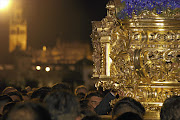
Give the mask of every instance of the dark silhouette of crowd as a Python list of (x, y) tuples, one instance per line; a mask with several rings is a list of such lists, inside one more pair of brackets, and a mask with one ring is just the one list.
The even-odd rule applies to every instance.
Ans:
[[(111, 101), (122, 95), (116, 91), (112, 90), (101, 91), (101, 89), (97, 90), (96, 89), (92, 90), (88, 90), (84, 85), (77, 86), (73, 92), (68, 84), (63, 83), (59, 83), (51, 87), (32, 88), (28, 86), (25, 89), (19, 90), (13, 87), (7, 87), (1, 92), (0, 99), (0, 119), (3, 120), (103, 120), (102, 115), (110, 115), (112, 120), (143, 120), (145, 113), (145, 109), (142, 104), (134, 99), (129, 97), (125, 97), (121, 99), (112, 107), (110, 104)], [(164, 101), (164, 103), (161, 109), (160, 116), (161, 120), (180, 120), (180, 96), (172, 96)]]

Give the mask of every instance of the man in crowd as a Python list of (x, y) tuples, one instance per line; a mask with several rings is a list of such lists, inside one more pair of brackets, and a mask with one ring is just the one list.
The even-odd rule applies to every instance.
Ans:
[(18, 91), (13, 91), (15, 92), (10, 92), (6, 94), (10, 97), (11, 97), (11, 99), (15, 102), (19, 102), (23, 100), (21, 93)]
[(142, 119), (145, 113), (145, 109), (140, 102), (137, 101), (132, 98), (128, 97), (126, 97), (122, 99), (117, 102), (114, 106), (112, 113), (112, 117), (113, 119), (127, 112), (130, 112), (138, 114)]
[(5, 95), (11, 92), (15, 92), (19, 91), (15, 88), (10, 86), (8, 87), (6, 87), (2, 92), (3, 95)]
[(90, 110), (94, 112), (95, 112), (94, 109), (99, 105), (103, 98), (103, 96), (100, 92), (96, 91), (90, 91), (87, 95), (85, 99), (87, 100), (87, 104)]
[(48, 110), (44, 108), (44, 107), (39, 104), (30, 102), (24, 102), (26, 103), (22, 103), (16, 104), (8, 114), (5, 120), (51, 120), (50, 114), (49, 114)]
[(7, 103), (12, 102), (12, 99), (7, 95), (1, 95), (0, 98), (0, 115), (2, 115), (3, 109), (3, 108)]
[(54, 91), (49, 94), (45, 97), (44, 102), (46, 105), (51, 114), (52, 118), (52, 120), (79, 120), (81, 119), (80, 114), (80, 106), (78, 100), (75, 95), (71, 93), (68, 91), (64, 91), (60, 90), (62, 91)]
[(180, 120), (180, 96), (174, 96), (165, 100), (163, 105), (161, 109), (160, 116), (161, 120)]
[(128, 112), (124, 113), (116, 118), (112, 120), (143, 120), (138, 114), (131, 112)]
[(74, 94), (78, 97), (79, 101), (83, 100), (87, 94), (88, 92), (87, 88), (83, 85), (80, 85), (79, 87), (78, 85), (74, 91)]
[(79, 85), (81, 86), (77, 86), (74, 92), (74, 93), (77, 97), (77, 94), (82, 93), (86, 95), (88, 92), (87, 88), (83, 85)]

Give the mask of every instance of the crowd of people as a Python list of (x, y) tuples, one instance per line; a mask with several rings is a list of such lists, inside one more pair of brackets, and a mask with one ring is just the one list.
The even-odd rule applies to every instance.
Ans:
[[(145, 113), (145, 109), (142, 104), (134, 99), (129, 97), (125, 97), (121, 99), (112, 107), (110, 104), (111, 100), (116, 99), (118, 95), (120, 95), (117, 91), (109, 90), (105, 92), (98, 90), (89, 91), (84, 85), (78, 86), (73, 92), (67, 84), (63, 83), (59, 83), (51, 87), (31, 88), (29, 86), (22, 90), (18, 90), (13, 87), (7, 87), (1, 92), (0, 99), (0, 119), (3, 120), (102, 120), (101, 115), (108, 115), (112, 116), (112, 120), (143, 120)], [(180, 120), (180, 96), (173, 96), (165, 100), (163, 105), (161, 109), (160, 116), (161, 120)]]

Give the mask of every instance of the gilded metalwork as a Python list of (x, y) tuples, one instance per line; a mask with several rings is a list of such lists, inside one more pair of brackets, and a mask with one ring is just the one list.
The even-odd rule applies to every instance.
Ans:
[(180, 38), (180, 15), (178, 12), (172, 13), (167, 10), (160, 15), (157, 14), (152, 11), (144, 11), (138, 16), (134, 14), (132, 18), (128, 19), (120, 20), (116, 18), (116, 9), (117, 5), (111, 0), (107, 5), (107, 16), (101, 21), (93, 21), (92, 41), (94, 50), (93, 56), (94, 64), (94, 71), (93, 78), (97, 80), (96, 87), (101, 86), (105, 89), (114, 89), (123, 91), (123, 97), (127, 96), (132, 97), (142, 102), (145, 106), (147, 110), (153, 111), (159, 110), (164, 100), (169, 97), (173, 95), (180, 95)]

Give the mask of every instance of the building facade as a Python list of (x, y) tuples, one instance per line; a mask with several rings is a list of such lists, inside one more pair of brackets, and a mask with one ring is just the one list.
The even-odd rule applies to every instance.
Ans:
[(13, 7), (12, 14), (10, 19), (9, 28), (9, 52), (13, 52), (17, 47), (21, 49), (19, 50), (26, 51), (27, 47), (27, 22), (23, 17), (23, 9), (19, 6), (21, 5), (18, 5)]
[[(79, 84), (83, 84), (87, 81), (90, 81), (90, 77), (85, 77), (84, 73), (88, 76), (92, 75), (92, 64), (86, 64), (86, 66), (82, 66), (77, 62), (83, 59), (87, 59), (91, 62), (91, 56), (92, 54), (90, 48), (90, 44), (77, 42), (68, 42), (58, 37), (55, 47), (42, 46), (44, 47), (41, 49), (36, 49), (32, 48), (33, 47), (27, 47), (27, 22), (23, 15), (23, 10), (19, 3), (18, 5), (13, 7), (12, 14), (10, 18), (9, 31), (9, 58), (6, 58), (11, 61), (7, 63), (0, 64), (0, 80), (4, 80), (8, 84), (18, 86), (22, 88), (28, 85), (33, 85), (36, 87), (47, 86), (51, 86), (56, 83), (61, 82), (66, 82), (71, 83), (73, 88)], [(80, 70), (76, 70), (77, 66), (83, 68)], [(87, 72), (82, 72), (83, 69)], [(32, 49), (27, 49), (27, 48), (31, 48)]]

